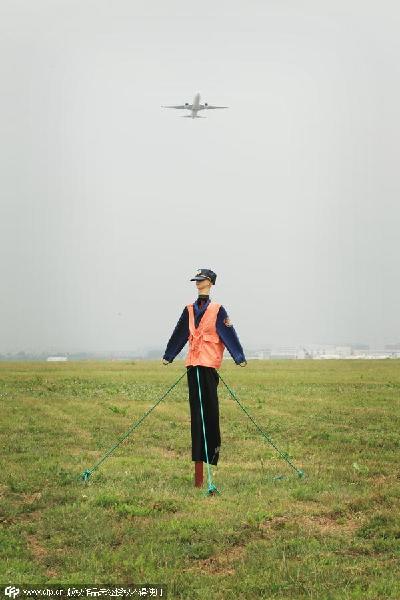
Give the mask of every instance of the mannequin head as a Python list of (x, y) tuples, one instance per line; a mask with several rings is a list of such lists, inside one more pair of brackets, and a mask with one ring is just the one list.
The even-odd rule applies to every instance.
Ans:
[(203, 280), (195, 282), (198, 293), (198, 295), (208, 295), (210, 294), (210, 290), (213, 284), (211, 282), (209, 278)]
[(196, 275), (190, 280), (196, 282), (196, 287), (199, 295), (210, 295), (211, 286), (215, 284), (217, 275), (213, 271), (209, 269), (204, 268), (202, 269), (198, 269)]

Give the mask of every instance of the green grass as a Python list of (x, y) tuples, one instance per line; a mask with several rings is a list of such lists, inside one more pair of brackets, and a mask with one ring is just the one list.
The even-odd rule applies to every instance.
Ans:
[(164, 583), (171, 598), (194, 599), (376, 599), (400, 599), (400, 469), (400, 361), (393, 360), (357, 361), (253, 361), (244, 370), (226, 361), (220, 373), (259, 424), (306, 475), (302, 480), (271, 448), (219, 382), (222, 446), (219, 464), (213, 468), (213, 478), (222, 495), (209, 497), (194, 487), (190, 447), (190, 417), (185, 378), (85, 483), (78, 478), (84, 469), (91, 467), (130, 425), (146, 412), (185, 369), (181, 361), (165, 368), (157, 362), (0, 363), (1, 448), (0, 501), (2, 526), (0, 534), (0, 583), (45, 584)]

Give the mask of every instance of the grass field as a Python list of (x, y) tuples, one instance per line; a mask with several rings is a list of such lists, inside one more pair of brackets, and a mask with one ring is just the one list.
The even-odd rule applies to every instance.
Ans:
[(194, 489), (190, 445), (190, 419), (185, 378), (86, 483), (78, 479), (163, 393), (185, 371), (182, 361), (165, 367), (156, 362), (0, 363), (1, 442), (2, 456), (0, 498), (1, 506), (0, 583), (50, 584), (165, 583), (169, 598), (198, 599), (400, 599), (400, 465), (400, 360), (329, 361), (253, 361), (244, 370), (226, 360), (220, 373), (253, 416), (307, 476), (302, 480), (271, 448), (219, 382), (222, 445), (219, 464), (213, 468), (213, 478), (222, 495), (206, 497), (205, 490)]

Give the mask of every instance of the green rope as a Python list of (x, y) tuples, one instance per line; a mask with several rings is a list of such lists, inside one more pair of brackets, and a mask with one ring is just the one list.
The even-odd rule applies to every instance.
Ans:
[(208, 489), (205, 495), (212, 495), (216, 493), (220, 493), (219, 491), (213, 483), (212, 480), (211, 470), (208, 457), (208, 449), (207, 444), (205, 427), (203, 411), (201, 389), (199, 375), (199, 369), (197, 365), (196, 367), (197, 379), (200, 405), (202, 422), (204, 442), (205, 446), (205, 451), (207, 463), (208, 479)]
[(154, 409), (170, 392), (186, 374), (187, 372), (186, 370), (181, 376), (149, 410), (136, 422), (121, 436), (118, 440), (91, 469), (87, 469), (78, 477), (87, 482), (93, 472), (99, 467), (106, 458), (112, 454), (117, 447), (127, 438)]
[(249, 418), (264, 437), (274, 448), (278, 453), (297, 473), (300, 478), (304, 478), (304, 471), (298, 468), (290, 461), (288, 453), (279, 451), (279, 449), (272, 440), (263, 430), (256, 422), (246, 409), (240, 402), (234, 393), (229, 387), (222, 377), (218, 371), (219, 376), (231, 395)]

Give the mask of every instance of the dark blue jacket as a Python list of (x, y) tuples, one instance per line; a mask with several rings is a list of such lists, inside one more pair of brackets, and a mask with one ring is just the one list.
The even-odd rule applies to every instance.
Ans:
[[(240, 364), (246, 360), (243, 349), (233, 326), (230, 324), (227, 313), (224, 307), (221, 305), (217, 315), (216, 328), (219, 336), (232, 357), (236, 364)], [(166, 350), (163, 358), (171, 363), (178, 354), (179, 354), (187, 342), (189, 337), (189, 316), (187, 307), (185, 307), (177, 324), (168, 342)], [(197, 327), (210, 301), (208, 298), (199, 309), (199, 299), (192, 305), (194, 306), (195, 326)]]

